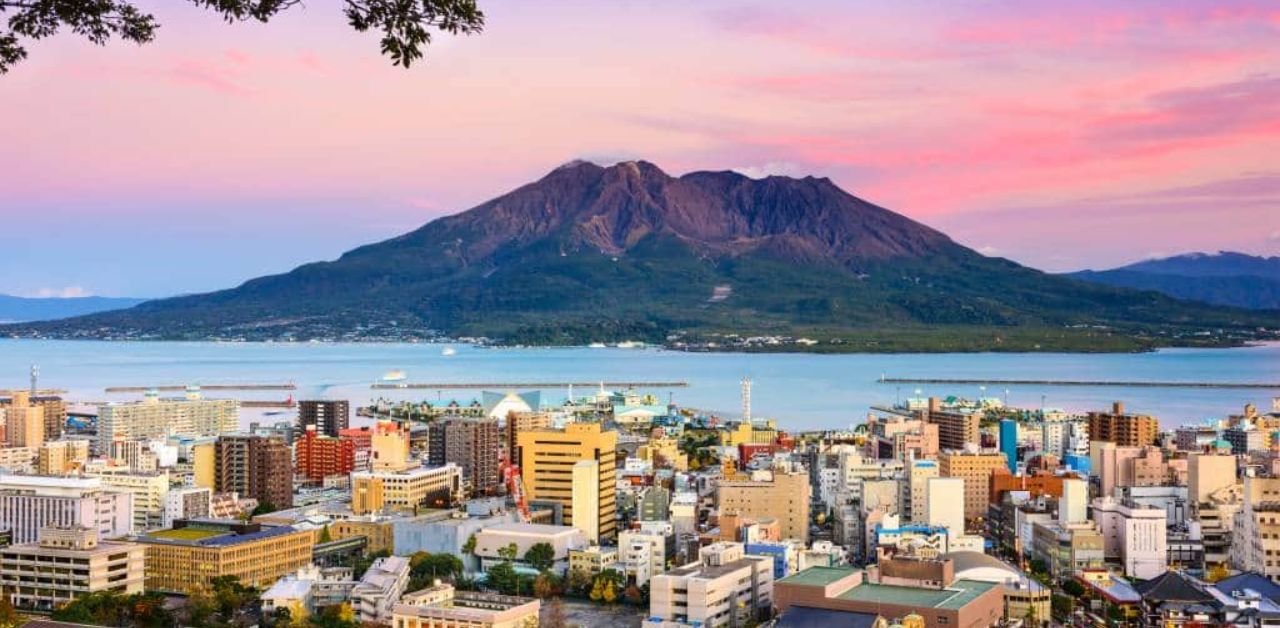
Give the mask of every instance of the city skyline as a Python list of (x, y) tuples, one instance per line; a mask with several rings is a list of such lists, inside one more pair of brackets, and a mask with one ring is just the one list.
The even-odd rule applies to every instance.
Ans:
[[(150, 4), (163, 25), (154, 44), (93, 46), (68, 33), (43, 41), (0, 84), (0, 134), (21, 150), (0, 152), (6, 228), (0, 237), (1, 294), (159, 296), (224, 288), (392, 236), (495, 197), (573, 158), (650, 160), (672, 173), (733, 169), (749, 175), (826, 176), (851, 193), (937, 228), (972, 248), (1050, 271), (1109, 267), (1156, 255), (1226, 249), (1280, 255), (1280, 173), (1267, 167), (1280, 142), (1280, 77), (1267, 73), (1280, 57), (1280, 11), (1264, 2), (1079, 4), (1049, 12), (1039, 3), (936, 8), (809, 5), (804, 10), (732, 3), (610, 5), (486, 3), (487, 29), (474, 37), (438, 37), (424, 62), (402, 71), (377, 54), (376, 38), (352, 33), (330, 6), (288, 12), (268, 25), (227, 25), (196, 7)], [(31, 232), (58, 238), (58, 255), (33, 241)]]

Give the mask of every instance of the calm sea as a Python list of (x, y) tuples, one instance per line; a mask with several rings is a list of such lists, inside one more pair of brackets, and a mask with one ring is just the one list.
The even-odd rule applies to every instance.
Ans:
[[(467, 382), (644, 380), (688, 381), (689, 388), (651, 391), (684, 405), (735, 416), (739, 411), (740, 379), (753, 379), (753, 415), (774, 417), (787, 429), (844, 428), (862, 420), (868, 407), (915, 394), (1006, 397), (1012, 405), (1079, 410), (1106, 408), (1114, 400), (1123, 400), (1130, 410), (1156, 414), (1167, 427), (1238, 413), (1247, 402), (1268, 410), (1280, 388), (1247, 390), (1151, 388), (1019, 386), (981, 391), (978, 386), (898, 386), (876, 382), (881, 377), (1185, 381), (1280, 383), (1280, 344), (1234, 349), (1171, 349), (1141, 354), (906, 354), (872, 355), (751, 354), (695, 354), (643, 349), (492, 349), (457, 346), (455, 355), (442, 355), (442, 346), (425, 344), (286, 344), (50, 341), (0, 340), (0, 388), (26, 387), (30, 364), (41, 366), (41, 387), (64, 389), (74, 401), (125, 400), (136, 396), (104, 394), (104, 387), (291, 381), (299, 385), (294, 397), (346, 398), (359, 405), (375, 398), (470, 401), (479, 391), (374, 391), (368, 386), (392, 370), (403, 370), (409, 382)], [(242, 398), (283, 399), (287, 393), (259, 393)], [(546, 390), (543, 398), (560, 399), (566, 390)]]

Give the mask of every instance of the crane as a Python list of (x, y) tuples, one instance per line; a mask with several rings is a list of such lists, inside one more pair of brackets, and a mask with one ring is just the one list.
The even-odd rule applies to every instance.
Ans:
[(515, 502), (518, 515), (522, 523), (531, 523), (531, 513), (526, 498), (519, 466), (513, 464), (504, 456), (501, 463), (501, 470), (503, 479), (509, 493)]

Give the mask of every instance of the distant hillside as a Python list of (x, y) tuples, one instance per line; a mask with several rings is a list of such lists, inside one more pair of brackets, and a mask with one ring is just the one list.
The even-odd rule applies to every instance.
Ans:
[(1078, 279), (1113, 286), (1155, 291), (1180, 299), (1259, 310), (1280, 310), (1280, 257), (1264, 257), (1232, 252), (1221, 252), (1215, 254), (1193, 253), (1145, 261), (1105, 271), (1081, 271), (1068, 275)]
[(55, 320), (113, 310), (124, 309), (143, 303), (146, 299), (97, 297), (55, 298), (30, 298), (0, 295), (0, 322), (26, 322)]
[[(1237, 342), (1271, 319), (1242, 311), (1181, 302), (1155, 294), (1084, 283), (982, 255), (913, 220), (848, 194), (827, 179), (775, 177), (752, 179), (733, 172), (696, 172), (675, 178), (643, 160), (606, 167), (584, 162), (568, 163), (540, 179), (462, 213), (437, 219), (410, 233), (350, 251), (336, 261), (307, 264), (287, 273), (255, 279), (221, 292), (152, 301), (132, 309), (55, 322), (7, 327), (0, 332), (18, 336), (89, 338), (386, 339), (441, 335), (491, 337), (509, 343), (546, 345), (628, 340), (672, 343), (675, 337), (706, 348), (722, 348), (733, 342), (718, 334), (791, 335), (822, 339), (816, 350), (1134, 350), (1164, 344)], [(1204, 336), (1223, 328), (1231, 338)]]

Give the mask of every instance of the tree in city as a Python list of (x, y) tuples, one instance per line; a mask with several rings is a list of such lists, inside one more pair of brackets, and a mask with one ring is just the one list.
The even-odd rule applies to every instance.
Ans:
[(472, 533), (469, 537), (462, 548), (462, 553), (470, 555), (474, 554), (476, 547), (476, 535)]
[(575, 596), (580, 598), (589, 596), (594, 583), (593, 578), (588, 571), (580, 569), (573, 569), (568, 572), (565, 587), (567, 595)]
[(487, 573), (487, 578), (486, 580), (488, 587), (504, 594), (515, 594), (519, 587), (519, 576), (511, 562), (502, 562), (490, 568)]
[(1069, 595), (1077, 598), (1085, 594), (1085, 587), (1079, 582), (1073, 579), (1069, 579), (1061, 584), (1062, 590)]
[[(149, 43), (155, 39), (160, 23), (154, 15), (140, 6), (139, 0), (0, 0), (0, 18), (6, 18), (7, 28), (0, 31), (0, 75), (28, 56), (29, 43), (67, 31), (103, 46), (114, 39), (137, 44)], [(421, 58), (435, 33), (472, 34), (483, 30), (484, 17), (475, 0), (340, 0), (339, 4), (349, 26), (358, 32), (379, 31), (381, 53), (390, 58), (394, 65), (407, 68)], [(301, 0), (183, 0), (190, 4), (211, 11), (228, 23), (249, 22), (267, 23), (285, 11), (306, 4)], [(170, 2), (156, 5), (169, 7)]]
[(0, 590), (0, 628), (17, 628), (28, 621), (19, 614), (12, 605), (7, 591)]
[(555, 559), (555, 554), (554, 549), (549, 543), (543, 542), (532, 544), (524, 555), (524, 561), (533, 568), (540, 572), (547, 571), (553, 566)]
[(561, 593), (559, 579), (555, 577), (552, 573), (545, 571), (535, 577), (532, 584), (532, 592), (534, 596), (540, 599), (548, 599)]
[(519, 550), (517, 545), (513, 542), (504, 547), (498, 548), (497, 553), (500, 558), (508, 562), (515, 561), (519, 555)]

